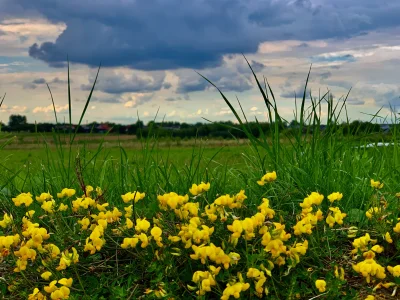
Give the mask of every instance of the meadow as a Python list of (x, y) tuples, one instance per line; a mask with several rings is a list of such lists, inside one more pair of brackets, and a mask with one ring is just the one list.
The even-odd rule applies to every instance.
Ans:
[[(345, 135), (341, 123), (347, 118), (346, 97), (335, 102), (329, 94), (308, 98), (306, 91), (296, 106), (295, 117), (299, 127), (287, 133), (279, 125), (283, 120), (273, 94), (266, 82), (264, 88), (253, 74), (268, 112), (271, 131), (254, 136), (247, 126), (247, 119), (241, 110), (240, 103), (234, 105), (220, 92), (221, 98), (232, 111), (248, 139), (236, 140), (195, 139), (184, 141), (161, 139), (154, 132), (143, 139), (106, 135), (59, 134), (56, 130), (51, 134), (1, 134), (0, 139), (0, 208), (4, 214), (0, 219), (0, 293), (7, 299), (236, 299), (268, 298), (273, 299), (398, 299), (397, 289), (400, 282), (400, 234), (399, 209), (400, 193), (398, 126), (392, 126), (389, 133), (377, 134), (366, 131), (354, 136)], [(392, 124), (399, 125), (399, 119), (394, 111), (390, 118)], [(327, 116), (322, 130), (322, 108)], [(376, 142), (388, 142), (389, 146), (379, 147)], [(95, 83), (85, 106), (90, 102)], [(377, 113), (372, 120), (381, 118)], [(367, 147), (372, 141), (376, 146)]]

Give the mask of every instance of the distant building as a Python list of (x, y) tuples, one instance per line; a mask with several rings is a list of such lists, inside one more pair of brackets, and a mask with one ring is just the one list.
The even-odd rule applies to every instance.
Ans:
[(106, 133), (110, 131), (112, 127), (108, 124), (106, 123), (104, 124), (100, 124), (96, 127), (96, 131), (99, 133)]

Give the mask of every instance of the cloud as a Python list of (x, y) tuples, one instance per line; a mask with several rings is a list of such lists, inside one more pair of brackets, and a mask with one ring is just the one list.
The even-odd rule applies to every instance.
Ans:
[[(248, 72), (244, 74), (240, 73), (237, 69), (237, 65), (229, 63), (226, 63), (222, 66), (217, 68), (209, 69), (202, 71), (201, 74), (202, 75), (213, 83), (224, 92), (230, 91), (243, 92), (252, 89), (253, 86)], [(179, 82), (177, 88), (177, 93), (187, 93), (199, 91), (203, 91), (212, 87), (210, 83), (195, 72), (184, 71), (176, 71), (179, 78)]]
[(12, 114), (16, 114), (23, 113), (27, 111), (27, 106), (17, 106), (19, 105), (13, 106), (8, 106), (4, 104), (3, 104), (0, 109), (0, 112), (5, 113)]
[[(242, 74), (251, 73), (251, 70), (248, 65), (246, 61), (242, 58), (240, 60), (236, 62), (237, 71)], [(251, 67), (255, 73), (261, 72), (266, 66), (262, 63), (254, 60), (251, 60), (250, 63)]]
[(161, 86), (165, 89), (170, 89), (172, 86), (172, 84), (168, 82), (166, 82)]
[(163, 1), (159, 0), (113, 1), (74, 0), (70, 1), (58, 0), (3, 0), (3, 8), (6, 12), (12, 10), (14, 14), (42, 15), (55, 24), (65, 24), (66, 28), (59, 35), (55, 41), (47, 40), (33, 44), (28, 52), (32, 57), (42, 60), (53, 66), (62, 66), (68, 53), (71, 61), (96, 67), (101, 61), (104, 66), (123, 66), (143, 70), (160, 70), (186, 68), (202, 69), (222, 65), (224, 55), (238, 53), (256, 53), (261, 42), (295, 39), (307, 42), (318, 39), (345, 38), (371, 31), (400, 25), (400, 3), (396, 0), (386, 0), (384, 5), (375, 0), (338, 0), (333, 2), (329, 0), (312, 1), (308, 0), (256, 0), (252, 1), (232, 0), (221, 0), (217, 1), (203, 0), (184, 1), (176, 0)]
[(124, 103), (124, 107), (129, 108), (135, 108), (145, 103), (150, 101), (154, 96), (154, 93), (150, 94), (146, 94), (138, 93), (140, 94), (135, 94), (131, 95), (126, 98), (127, 101)]
[[(291, 90), (289, 88), (284, 90), (280, 95), (280, 97), (285, 98), (303, 98), (304, 92), (304, 85), (302, 88), (301, 86)], [(311, 89), (309, 88), (307, 88), (306, 95), (306, 100), (307, 98), (309, 99)]]
[[(144, 74), (131, 71), (127, 72), (115, 70), (108, 70), (104, 73), (99, 75), (99, 78), (95, 88), (106, 93), (110, 94), (133, 93), (142, 93), (158, 91), (163, 87), (163, 83), (165, 78), (165, 72), (151, 72)], [(82, 90), (91, 90), (93, 84), (94, 78), (91, 78), (89, 84), (83, 84), (81, 87)]]
[[(37, 113), (47, 113), (55, 111), (52, 105), (47, 105), (49, 106), (42, 106), (44, 107), (38, 106), (36, 107), (31, 111), (36, 114)], [(68, 109), (68, 104), (67, 104), (63, 106), (55, 105), (55, 109), (57, 113), (59, 113), (66, 112)]]
[(223, 116), (232, 114), (232, 111), (228, 109), (224, 109), (220, 110), (221, 111), (215, 113), (214, 115), (217, 116)]
[(365, 104), (365, 100), (364, 99), (349, 97), (346, 102), (346, 105), (352, 105), (356, 106), (363, 105)]
[[(60, 78), (56, 77), (49, 81), (48, 80), (47, 82), (45, 78), (39, 78), (35, 79), (30, 83), (24, 84), (24, 89), (35, 89), (39, 86), (37, 85), (43, 85), (47, 83), (50, 85), (67, 84), (68, 82), (69, 81), (58, 79)], [(71, 83), (74, 81), (70, 80), (70, 84)]]
[(39, 78), (34, 80), (31, 82), (34, 84), (45, 84), (46, 82), (47, 81), (43, 78)]

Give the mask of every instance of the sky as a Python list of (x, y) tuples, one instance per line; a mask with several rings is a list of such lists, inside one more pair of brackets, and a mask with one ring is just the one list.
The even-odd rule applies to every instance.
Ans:
[(96, 75), (98, 65), (102, 65), (94, 93), (83, 122), (113, 122), (127, 124), (136, 122), (138, 117), (146, 122), (155, 118), (158, 111), (157, 120), (177, 121), (190, 123), (212, 121), (235, 120), (233, 115), (217, 91), (198, 74), (205, 76), (223, 91), (236, 107), (238, 98), (249, 120), (256, 118), (265, 122), (267, 117), (265, 104), (243, 55), (244, 54), (260, 79), (267, 78), (275, 96), (280, 114), (289, 121), (294, 117), (295, 97), (302, 97), (308, 72), (312, 65), (308, 93), (316, 97), (330, 91), (336, 101), (341, 101), (351, 89), (347, 102), (348, 117), (352, 120), (369, 120), (378, 110), (381, 117), (390, 116), (390, 111), (400, 105), (400, 17), (400, 0), (151, 0), (0, 0), (0, 98), (7, 93), (0, 111), (0, 121), (7, 124), (10, 113), (27, 115), (28, 122), (54, 122), (54, 115), (47, 83), (51, 88), (60, 122), (68, 119), (67, 57), (70, 63), (73, 122), (78, 121)]

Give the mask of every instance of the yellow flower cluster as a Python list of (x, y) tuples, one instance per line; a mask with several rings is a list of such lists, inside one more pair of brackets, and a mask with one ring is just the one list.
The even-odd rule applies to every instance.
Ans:
[(32, 195), (29, 193), (21, 193), (21, 194), (14, 198), (12, 198), (12, 202), (13, 201), (15, 206), (20, 206), (23, 204), (27, 207), (29, 207), (32, 203), (33, 202)]
[(368, 219), (372, 219), (372, 217), (375, 217), (381, 215), (382, 211), (383, 210), (379, 207), (372, 207), (364, 214), (366, 215)]
[[(41, 195), (36, 197), (36, 200), (40, 203), (42, 204), (41, 207), (43, 210), (50, 214), (53, 214), (55, 209), (57, 205), (56, 202), (53, 198), (53, 196), (49, 193), (42, 193)], [(60, 211), (66, 211), (68, 208), (68, 206), (62, 203), (60, 203), (57, 210)]]
[(63, 252), (60, 258), (59, 265), (59, 266), (55, 269), (59, 271), (65, 269), (71, 265), (71, 263), (75, 264), (79, 262), (79, 255), (74, 247), (72, 247), (72, 251), (71, 253), (68, 249)]
[[(264, 288), (264, 285), (267, 279), (265, 275), (264, 271), (260, 271), (259, 269), (255, 268), (249, 268), (247, 274), (246, 273), (247, 278), (253, 278), (255, 282), (255, 285), (256, 295), (261, 298), (263, 294), (264, 291), (267, 296), (268, 294), (268, 289), (266, 286), (264, 290)], [(264, 268), (264, 269), (269, 276), (271, 276), (271, 271)]]
[(159, 202), (159, 208), (165, 211), (169, 209), (175, 210), (178, 206), (180, 207), (182, 206), (189, 201), (189, 195), (181, 196), (174, 192), (173, 192), (166, 194), (162, 195), (158, 195), (157, 198)]
[(312, 192), (311, 194), (306, 197), (300, 205), (302, 209), (301, 219), (297, 222), (295, 226), (293, 227), (295, 235), (308, 234), (310, 235), (317, 222), (323, 220), (323, 212), (319, 209), (314, 213), (312, 213), (313, 209), (313, 205), (320, 206), (324, 198), (324, 196), (316, 192)]
[[(73, 280), (72, 278), (66, 279), (68, 278), (61, 278), (63, 279), (51, 281), (49, 285), (44, 287), (45, 292), (49, 294), (50, 294), (50, 299), (58, 300), (61, 299), (68, 299), (70, 294), (70, 289), (68, 289), (72, 286)], [(39, 295), (41, 294), (37, 288), (36, 288), (32, 294), (30, 295), (31, 299), (41, 299), (39, 298), (34, 298), (34, 296)], [(57, 286), (57, 283), (62, 286)]]
[(343, 223), (343, 219), (348, 215), (346, 213), (342, 213), (340, 209), (337, 207), (330, 207), (329, 210), (331, 211), (328, 215), (326, 219), (326, 223), (332, 228), (335, 224), (336, 223), (340, 225), (344, 224)]
[(204, 212), (201, 216), (207, 216), (208, 219), (213, 222), (217, 220), (219, 215), (221, 222), (225, 222), (232, 213), (231, 212), (227, 212), (227, 208), (231, 209), (238, 209), (242, 207), (244, 201), (247, 197), (244, 190), (241, 190), (240, 192), (232, 197), (228, 194), (218, 197), (212, 204), (208, 205), (204, 208)]
[(181, 241), (185, 246), (185, 248), (190, 248), (193, 244), (198, 244), (207, 243), (210, 241), (210, 237), (214, 231), (214, 227), (210, 227), (203, 224), (203, 220), (198, 217), (192, 217), (189, 221), (189, 223), (180, 224), (176, 225), (179, 230), (178, 236), (170, 236), (169, 239), (173, 242)]
[(12, 215), (8, 215), (6, 212), (3, 217), (3, 220), (0, 221), (0, 225), (2, 228), (6, 228), (8, 225), (12, 224), (13, 220), (13, 219)]
[[(244, 283), (242, 279), (240, 282), (232, 283), (228, 283), (226, 287), (223, 292), (223, 293), (220, 299), (223, 300), (227, 300), (232, 296), (237, 299), (240, 298), (240, 293), (245, 291), (249, 289), (250, 285), (249, 283)], [(239, 277), (241, 278), (241, 274)]]
[(76, 191), (73, 189), (65, 188), (59, 193), (57, 193), (57, 197), (60, 198), (69, 198), (75, 195)]
[(260, 186), (266, 185), (264, 184), (269, 183), (275, 181), (277, 179), (277, 175), (275, 171), (267, 173), (257, 182)]
[[(141, 247), (145, 249), (148, 245), (152, 237), (156, 242), (159, 247), (163, 247), (162, 240), (162, 229), (156, 225), (152, 228), (150, 233), (151, 237), (146, 235), (151, 225), (149, 221), (145, 219), (137, 219), (136, 222), (135, 230), (137, 233), (131, 238), (124, 238), (123, 242), (120, 246), (124, 249), (131, 248), (135, 248), (139, 241), (141, 241)], [(129, 225), (128, 228), (132, 228), (133, 226)]]
[[(199, 289), (196, 293), (197, 295), (202, 296), (206, 294), (206, 292), (210, 292), (212, 287), (217, 285), (217, 282), (215, 278), (219, 273), (221, 269), (221, 267), (216, 268), (215, 266), (210, 265), (209, 267), (209, 271), (197, 271), (193, 274), (192, 281), (197, 284)], [(190, 285), (188, 288), (193, 289)]]
[(382, 189), (384, 185), (384, 184), (379, 181), (376, 181), (372, 179), (370, 181), (371, 187), (375, 188), (376, 189)]
[(233, 252), (228, 253), (230, 254), (225, 254), (222, 248), (216, 246), (211, 242), (208, 246), (204, 245), (197, 246), (193, 244), (192, 249), (195, 253), (190, 255), (190, 258), (194, 260), (200, 260), (202, 264), (206, 264), (206, 261), (209, 260), (213, 262), (218, 265), (223, 265), (225, 269), (228, 269), (230, 265), (236, 264), (240, 259), (240, 254)]
[[(186, 286), (200, 297), (218, 291), (220, 299), (259, 297), (268, 297), (270, 281), (266, 278), (272, 278), (276, 269), (286, 265), (287, 273), (296, 267), (309, 250), (309, 240), (304, 239), (303, 234), (311, 235), (313, 231), (328, 230), (336, 225), (343, 225), (346, 216), (336, 204), (344, 197), (338, 191), (329, 195), (324, 203), (324, 195), (317, 192), (310, 193), (300, 204), (301, 210), (295, 219), (285, 223), (283, 217), (274, 219), (278, 213), (270, 207), (270, 200), (264, 197), (256, 210), (246, 217), (240, 209), (252, 207), (245, 207), (246, 195), (244, 189), (236, 194), (219, 195), (213, 199), (208, 199), (210, 183), (193, 184), (189, 190), (190, 194), (182, 195), (172, 192), (157, 196), (158, 204), (163, 213), (147, 219), (135, 211), (135, 203), (145, 198), (145, 193), (135, 191), (123, 194), (119, 202), (129, 204), (120, 210), (105, 201), (102, 189), (87, 185), (83, 195), (71, 200), (72, 216), (76, 222), (70, 232), (79, 231), (80, 237), (76, 238), (73, 244), (65, 245), (61, 243), (69, 238), (54, 238), (53, 243), (49, 242), (50, 234), (55, 232), (60, 223), (58, 212), (70, 208), (60, 199), (73, 197), (76, 193), (74, 189), (63, 189), (56, 200), (47, 192), (36, 197), (36, 206), (41, 205), (42, 215), (33, 218), (35, 211), (25, 209), (21, 229), (11, 215), (5, 213), (0, 223), (4, 235), (0, 236), (0, 260), (15, 259), (15, 276), (21, 276), (20, 271), (36, 273), (39, 285), (27, 299), (69, 299), (73, 278), (64, 278), (69, 271), (63, 271), (71, 266), (84, 263), (78, 259), (84, 250), (83, 258), (98, 252), (107, 253), (106, 241), (118, 246), (117, 253), (138, 254), (137, 258), (148, 257), (139, 253), (138, 244), (148, 253), (153, 253), (154, 260), (165, 261), (173, 256), (182, 256), (183, 261), (197, 266), (192, 276), (193, 286)], [(349, 236), (354, 237), (352, 254), (354, 259), (353, 270), (364, 277), (368, 283), (383, 279), (387, 276), (400, 277), (400, 265), (387, 266), (388, 275), (376, 257), (385, 250), (368, 233), (356, 239), (359, 228), (344, 226), (335, 232), (348, 230)], [(345, 276), (345, 268), (335, 264), (326, 280), (320, 279), (313, 282), (315, 292), (330, 293), (331, 280), (343, 283)], [(389, 247), (395, 247), (398, 237), (389, 228), (394, 226), (393, 231), (400, 234), (400, 218), (397, 225), (385, 219), (384, 230), (379, 231), (378, 237)], [(161, 282), (151, 282), (152, 287), (144, 286), (142, 292), (158, 298), (169, 297), (169, 286)], [(31, 193), (23, 193), (12, 199), (16, 206), (30, 206), (33, 202)], [(276, 180), (276, 171), (264, 175), (257, 184), (264, 185)], [(365, 214), (370, 218), (381, 211), (381, 207), (373, 207)], [(388, 287), (396, 284), (379, 282), (374, 290), (381, 286)], [(374, 181), (374, 188), (380, 189), (383, 185)], [(246, 274), (235, 273), (240, 268), (247, 270)], [(194, 202), (197, 198), (205, 201)], [(260, 263), (261, 258), (266, 267)]]
[(165, 211), (172, 209), (177, 216), (182, 220), (191, 217), (197, 217), (199, 209), (199, 203), (195, 202), (189, 202), (189, 195), (182, 196), (172, 192), (167, 194), (157, 196), (159, 203), (159, 208)]
[(198, 185), (194, 184), (192, 186), (189, 190), (190, 193), (194, 196), (196, 196), (205, 192), (209, 190), (210, 188), (210, 183), (208, 183), (200, 182), (202, 183)]
[(365, 260), (353, 265), (353, 269), (358, 273), (362, 274), (362, 276), (366, 278), (367, 283), (371, 283), (371, 276), (373, 276), (380, 279), (384, 279), (386, 276), (385, 272), (385, 268), (376, 262), (375, 257), (376, 253), (381, 253), (384, 249), (379, 245), (375, 245), (377, 241), (370, 238), (370, 235), (366, 232), (365, 236), (358, 238), (353, 241), (353, 248), (352, 253), (355, 254), (361, 252)]
[(128, 203), (134, 201), (132, 202), (136, 203), (140, 200), (144, 199), (145, 195), (145, 193), (141, 193), (137, 191), (133, 192), (126, 193), (126, 194), (121, 196), (122, 199), (124, 203)]

